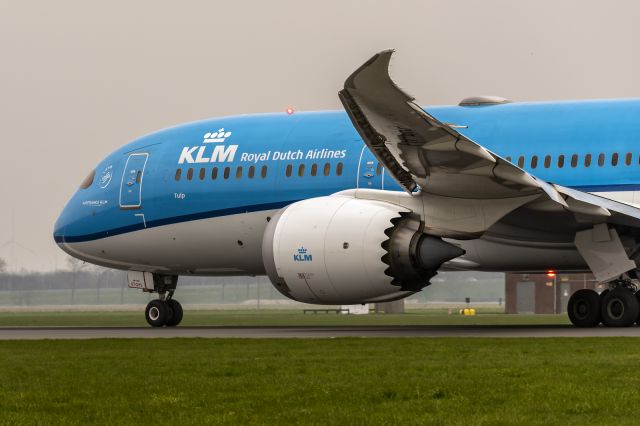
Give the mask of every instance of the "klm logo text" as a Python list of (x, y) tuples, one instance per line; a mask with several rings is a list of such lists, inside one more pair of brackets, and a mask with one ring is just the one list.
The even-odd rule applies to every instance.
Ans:
[(204, 163), (227, 162), (233, 162), (238, 146), (236, 145), (223, 146), (225, 145), (208, 146), (202, 145), (204, 146), (186, 147), (183, 148), (179, 158), (179, 164)]
[(293, 256), (294, 263), (295, 262), (308, 262), (312, 261), (312, 255), (308, 253), (307, 249), (301, 246)]
[(222, 143), (232, 135), (232, 132), (228, 131), (221, 127), (218, 131), (205, 133), (203, 137), (203, 145), (183, 148), (178, 161), (179, 164), (230, 162), (234, 160), (238, 145), (206, 145), (209, 144), (217, 144)]

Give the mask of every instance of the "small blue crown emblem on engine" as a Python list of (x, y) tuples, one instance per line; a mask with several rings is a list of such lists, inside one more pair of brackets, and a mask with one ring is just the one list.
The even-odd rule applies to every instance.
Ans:
[(294, 254), (293, 257), (294, 262), (307, 262), (312, 261), (312, 255), (308, 253), (308, 250), (302, 246), (301, 247), (297, 249), (297, 253)]

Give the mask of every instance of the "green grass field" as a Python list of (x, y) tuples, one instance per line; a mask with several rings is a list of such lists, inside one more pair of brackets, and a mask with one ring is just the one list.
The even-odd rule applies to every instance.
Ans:
[[(318, 314), (303, 314), (301, 310), (234, 310), (186, 310), (181, 326), (248, 326), (269, 325), (273, 326), (288, 325), (448, 325), (563, 324), (569, 324), (566, 314), (554, 315), (506, 315), (493, 310), (479, 310), (478, 315), (469, 318), (456, 313), (449, 315), (446, 309), (431, 309), (427, 310), (411, 310), (404, 314), (397, 315), (383, 314), (356, 315)], [(0, 326), (146, 326), (142, 308), (138, 311), (94, 312), (0, 312)]]
[(640, 407), (638, 359), (640, 340), (623, 338), (567, 339), (357, 339), (269, 340), (209, 339), (50, 341), (9, 341), (0, 343), (0, 425), (61, 424), (358, 424), (366, 425), (441, 424), (637, 424)]

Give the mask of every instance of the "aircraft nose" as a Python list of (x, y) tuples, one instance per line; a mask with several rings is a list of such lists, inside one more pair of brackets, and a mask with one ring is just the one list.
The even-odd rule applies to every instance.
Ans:
[(72, 198), (62, 211), (56, 221), (53, 228), (53, 238), (58, 247), (59, 248), (69, 255), (77, 258), (81, 258), (81, 254), (75, 247), (73, 236), (74, 223), (78, 222), (78, 212), (73, 209), (71, 205)]
[(65, 217), (69, 214), (65, 212), (68, 210), (68, 206), (66, 206), (58, 217), (54, 225), (53, 230), (53, 238), (55, 242), (59, 244), (64, 243), (65, 232), (66, 224), (68, 223)]
[(90, 199), (90, 188), (93, 184), (96, 173), (94, 168), (82, 182), (78, 189), (68, 201), (62, 210), (54, 225), (53, 236), (55, 242), (59, 244), (68, 242), (68, 235), (72, 234), (86, 215), (86, 211), (82, 209), (81, 204), (83, 200)]

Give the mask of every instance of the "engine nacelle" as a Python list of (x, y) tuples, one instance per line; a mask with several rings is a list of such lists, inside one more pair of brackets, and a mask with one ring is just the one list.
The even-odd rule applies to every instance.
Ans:
[(336, 195), (303, 200), (286, 207), (273, 217), (266, 229), (263, 241), (262, 254), (268, 276), (276, 288), (289, 298), (303, 302), (321, 304), (351, 304), (389, 301), (403, 298), (416, 292), (427, 286), (441, 264), (464, 253), (460, 248), (423, 233), (423, 222), (406, 208), (382, 201), (356, 199), (351, 197)]

